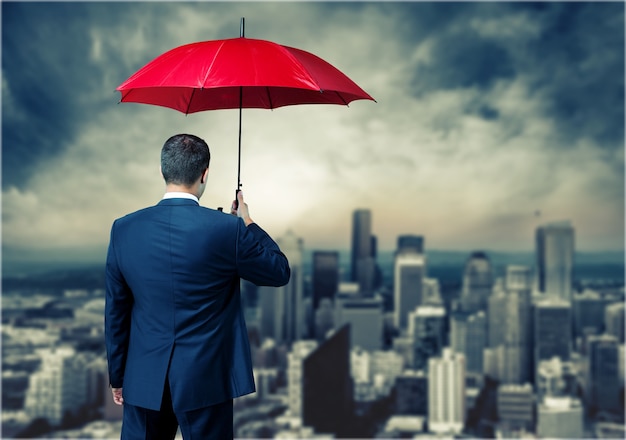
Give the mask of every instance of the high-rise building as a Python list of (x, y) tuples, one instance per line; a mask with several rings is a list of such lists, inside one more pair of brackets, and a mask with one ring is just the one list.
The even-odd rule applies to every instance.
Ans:
[(570, 302), (572, 298), (572, 278), (575, 247), (574, 238), (574, 229), (569, 221), (561, 221), (547, 224), (536, 229), (536, 257), (537, 283), (538, 291), (547, 296), (555, 297)]
[(409, 252), (413, 253), (424, 254), (423, 245), (424, 241), (423, 236), (415, 235), (400, 235), (397, 240), (397, 253)]
[(485, 354), (485, 360), (489, 360), (488, 374), (495, 379), (507, 384), (523, 384), (530, 381), (532, 377), (532, 361), (531, 343), (532, 339), (531, 324), (531, 281), (530, 268), (523, 266), (512, 265), (507, 267), (506, 280), (497, 280), (492, 293), (488, 301), (488, 309), (489, 349)]
[(428, 360), (428, 425), (430, 431), (439, 434), (458, 434), (462, 432), (465, 420), (465, 360), (462, 354), (452, 352), (449, 348), (445, 348), (440, 357), (433, 357)]
[(559, 357), (562, 361), (566, 361), (570, 360), (571, 346), (571, 306), (568, 302), (555, 298), (549, 298), (535, 303), (534, 320), (534, 356), (535, 366), (534, 371), (537, 371), (538, 364), (543, 360), (549, 360), (554, 357)]
[(484, 350), (487, 345), (487, 321), (485, 312), (481, 311), (473, 313), (458, 311), (451, 316), (450, 323), (450, 344), (451, 348), (454, 352), (464, 354), (466, 361), (466, 373), (483, 374), (483, 366)]
[(373, 351), (382, 349), (383, 335), (383, 321), (384, 313), (383, 306), (383, 301), (380, 296), (372, 297), (365, 297), (349, 295), (338, 295), (335, 302), (335, 316), (334, 321), (337, 328), (341, 327), (345, 324), (350, 324), (351, 328), (351, 349), (359, 347), (365, 350)]
[(409, 314), (409, 322), (408, 335), (413, 341), (413, 363), (412, 368), (419, 370), (424, 370), (428, 368), (428, 359), (435, 356), (439, 356), (445, 344), (445, 337), (446, 331), (445, 327), (446, 317), (446, 312), (444, 306), (424, 306), (417, 307), (414, 311)]
[(536, 433), (539, 438), (579, 439), (584, 438), (583, 415), (583, 408), (579, 399), (568, 397), (547, 397), (539, 402), (537, 411), (538, 415)]
[(306, 358), (316, 349), (318, 345), (317, 341), (311, 340), (301, 340), (293, 344), (287, 358), (288, 360), (287, 380), (288, 386), (288, 403), (289, 415), (294, 418), (302, 420), (303, 415), (303, 390), (305, 378), (303, 365)]
[(532, 385), (528, 383), (523, 385), (511, 384), (504, 384), (499, 386), (497, 392), (497, 409), (500, 428), (505, 432), (518, 431), (523, 431), (530, 432), (534, 431), (534, 397)]
[(52, 425), (61, 425), (66, 412), (75, 413), (87, 400), (87, 376), (86, 363), (84, 357), (77, 354), (74, 348), (69, 346), (63, 346), (50, 349), (37, 350), (41, 360), (41, 368), (30, 376), (29, 386), (25, 399), (24, 407), (27, 414), (32, 418), (44, 418)]
[(353, 212), (352, 237), (351, 260), (351, 280), (359, 283), (360, 291), (367, 296), (373, 293), (374, 284), (376, 273), (376, 268), (371, 230), (372, 230), (372, 224), (371, 211), (368, 209), (358, 209)]
[(461, 307), (464, 311), (473, 312), (487, 309), (487, 301), (493, 287), (493, 278), (490, 260), (484, 252), (477, 251), (472, 253), (467, 260), (465, 265), (461, 295)]
[(396, 389), (395, 414), (402, 415), (415, 415), (426, 416), (428, 409), (428, 379), (422, 370), (406, 370), (396, 378)]
[(505, 363), (504, 374), (501, 379), (506, 383), (513, 384), (523, 384), (531, 380), (532, 357), (531, 352), (532, 345), (531, 316), (531, 296), (532, 284), (530, 268), (525, 266), (512, 265), (507, 267), (506, 284), (506, 320), (504, 340), (505, 350)]
[(286, 235), (277, 239), (277, 243), (288, 260), (291, 271), (290, 280), (286, 285), (278, 288), (282, 290), (281, 295), (284, 299), (283, 319), (284, 339), (289, 344), (302, 338), (305, 330), (304, 301), (303, 247), (303, 240), (299, 238), (290, 230)]
[(394, 264), (394, 324), (398, 330), (406, 330), (409, 313), (424, 303), (424, 279), (426, 276), (426, 260), (425, 255), (411, 251), (404, 251), (404, 252), (396, 254)]
[(589, 403), (592, 410), (612, 412), (616, 413), (620, 412), (620, 394), (619, 385), (620, 381), (619, 372), (619, 344), (617, 339), (613, 336), (607, 334), (598, 336), (590, 336), (588, 343), (588, 363), (587, 372), (588, 374), (587, 383), (589, 399)]
[(334, 300), (339, 284), (339, 253), (335, 251), (314, 251), (313, 256), (312, 291), (313, 301), (313, 307), (316, 311), (322, 298), (327, 298), (334, 302)]
[(316, 433), (326, 433), (341, 437), (345, 435), (353, 415), (353, 384), (350, 372), (350, 325), (344, 325), (332, 334), (304, 359), (302, 363), (302, 372), (304, 380), (302, 384), (302, 417), (303, 425), (312, 427)]
[(606, 301), (598, 292), (587, 289), (580, 294), (573, 296), (572, 306), (574, 330), (574, 338), (582, 338), (587, 334), (601, 334), (604, 330), (604, 320)]
[(625, 306), (623, 302), (608, 304), (605, 309), (605, 325), (606, 333), (615, 337), (616, 337), (620, 344), (624, 344), (625, 338)]

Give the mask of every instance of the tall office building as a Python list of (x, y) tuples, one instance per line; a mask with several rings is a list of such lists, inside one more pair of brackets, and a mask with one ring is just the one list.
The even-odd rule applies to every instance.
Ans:
[(507, 322), (505, 328), (504, 343), (505, 347), (505, 367), (502, 379), (505, 383), (516, 384), (523, 384), (530, 381), (532, 377), (532, 359), (531, 300), (532, 280), (530, 268), (525, 266), (512, 265), (507, 267), (506, 282), (506, 316)]
[(540, 362), (544, 360), (549, 360), (554, 357), (558, 357), (563, 361), (567, 361), (570, 359), (571, 347), (571, 307), (570, 303), (559, 299), (549, 298), (535, 303), (534, 320), (534, 360), (535, 366), (534, 371), (536, 371)]
[(84, 357), (77, 354), (73, 347), (63, 346), (50, 349), (42, 349), (37, 351), (41, 359), (41, 365), (39, 370), (30, 376), (29, 386), (25, 399), (24, 407), (27, 414), (33, 419), (44, 418), (52, 425), (60, 425), (66, 412), (75, 413), (87, 400), (87, 376), (86, 363)]
[(413, 253), (424, 254), (424, 240), (423, 236), (417, 235), (400, 235), (397, 240), (397, 253), (409, 252)]
[(351, 262), (351, 280), (359, 283), (360, 291), (366, 296), (370, 296), (373, 292), (376, 273), (376, 267), (374, 255), (373, 242), (371, 231), (372, 225), (371, 211), (368, 209), (358, 209), (353, 212), (352, 235)]
[(422, 370), (406, 370), (396, 377), (396, 385), (395, 414), (402, 415), (413, 415), (426, 416), (428, 411), (428, 379)]
[(625, 306), (623, 302), (613, 303), (606, 306), (605, 311), (605, 320), (604, 318), (606, 333), (615, 337), (616, 337), (619, 343), (624, 344), (625, 338)]
[(335, 251), (314, 251), (313, 256), (312, 291), (313, 301), (313, 309), (317, 311), (320, 301), (324, 298), (329, 298), (333, 303), (339, 284), (339, 253)]
[(570, 302), (572, 298), (572, 277), (575, 247), (574, 238), (574, 229), (569, 221), (564, 221), (547, 224), (536, 229), (536, 267), (538, 291), (547, 296), (555, 297)]
[(423, 254), (412, 251), (404, 251), (401, 253), (397, 253), (395, 257), (394, 264), (394, 324), (397, 329), (406, 331), (408, 319), (408, 314), (416, 308), (424, 303), (424, 280), (426, 276), (426, 259)]
[(303, 390), (305, 378), (304, 375), (304, 360), (318, 347), (318, 343), (313, 340), (302, 340), (294, 343), (287, 357), (288, 364), (287, 371), (288, 397), (288, 408), (290, 416), (297, 419), (302, 419), (303, 415)]
[(350, 372), (350, 325), (344, 325), (332, 334), (303, 360), (302, 367), (303, 380), (302, 387), (302, 417), (303, 425), (312, 427), (316, 433), (334, 434), (337, 438), (344, 436), (349, 428), (353, 413), (353, 384)]
[(290, 230), (285, 235), (277, 239), (277, 243), (288, 260), (291, 271), (290, 281), (285, 285), (279, 288), (282, 292), (281, 296), (284, 300), (283, 318), (284, 340), (289, 344), (302, 338), (305, 330), (304, 301), (303, 247), (303, 240), (299, 238)]
[(583, 338), (587, 334), (601, 334), (604, 330), (604, 321), (606, 301), (598, 292), (587, 289), (580, 294), (573, 295), (572, 307), (574, 330), (573, 338)]
[(278, 288), (270, 286), (260, 286), (257, 288), (258, 326), (261, 339), (270, 338), (275, 341), (281, 343), (283, 336), (283, 320), (281, 319), (284, 301)]
[(532, 334), (530, 329), (531, 317), (531, 276), (529, 267), (512, 265), (508, 266), (505, 280), (498, 280), (488, 301), (488, 313), (489, 345), (490, 349), (486, 353), (486, 357), (489, 361), (489, 375), (507, 384), (522, 384), (528, 382), (532, 377), (532, 357), (531, 346)]
[(445, 348), (440, 357), (433, 357), (428, 360), (428, 425), (430, 431), (439, 434), (458, 434), (462, 432), (465, 420), (465, 360), (462, 354), (454, 353), (449, 348)]
[(464, 311), (473, 312), (487, 309), (487, 301), (493, 287), (493, 275), (490, 260), (484, 252), (477, 251), (472, 253), (466, 261), (463, 278), (463, 284), (461, 294), (461, 306)]
[(619, 385), (620, 381), (619, 372), (619, 344), (617, 339), (613, 336), (607, 334), (598, 336), (590, 336), (588, 344), (588, 353), (587, 382), (590, 407), (594, 410), (611, 412), (615, 413), (622, 412), (620, 409), (620, 394)]
[(461, 312), (453, 313), (450, 319), (450, 344), (451, 348), (454, 352), (464, 354), (466, 361), (466, 373), (483, 374), (483, 366), (484, 350), (487, 346), (487, 320), (485, 312), (481, 311), (475, 313)]
[(383, 329), (384, 305), (381, 296), (371, 297), (365, 297), (349, 295), (338, 295), (335, 304), (335, 314), (334, 323), (337, 328), (341, 327), (346, 324), (350, 324), (351, 328), (351, 348), (355, 348), (359, 347), (365, 350), (373, 351), (382, 349), (383, 339)]
[(413, 340), (413, 363), (412, 368), (420, 370), (425, 370), (428, 366), (428, 359), (434, 356), (440, 355), (445, 343), (445, 330), (446, 312), (444, 306), (419, 306), (414, 311), (409, 314), (409, 321), (408, 336)]

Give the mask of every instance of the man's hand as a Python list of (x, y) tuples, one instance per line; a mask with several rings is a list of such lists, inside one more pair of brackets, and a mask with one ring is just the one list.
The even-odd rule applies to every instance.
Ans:
[(122, 396), (122, 388), (111, 388), (112, 393), (113, 397), (114, 403), (118, 405), (123, 405), (124, 400)]
[[(237, 201), (233, 201), (231, 208), (231, 214), (239, 217), (243, 219), (246, 226), (247, 226), (255, 222), (250, 218), (248, 206), (244, 201), (242, 192), (240, 190), (237, 194)], [(238, 207), (236, 207), (237, 203), (238, 201)]]

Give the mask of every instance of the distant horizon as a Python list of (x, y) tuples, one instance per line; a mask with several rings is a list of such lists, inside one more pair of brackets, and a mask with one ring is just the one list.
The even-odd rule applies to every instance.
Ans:
[[(102, 252), (87, 248), (76, 248), (60, 250), (38, 251), (32, 251), (37, 256), (26, 253), (19, 256), (6, 257), (6, 249), (2, 250), (1, 266), (2, 277), (20, 276), (32, 273), (56, 269), (63, 270), (79, 269), (93, 266), (104, 265), (106, 258), (106, 246)], [(444, 260), (449, 263), (450, 259), (465, 261), (472, 252), (481, 251), (486, 253), (488, 257), (528, 259), (533, 257), (535, 249), (519, 250), (495, 250), (487, 248), (466, 250), (467, 249), (425, 249), (424, 254), (437, 257), (437, 264)], [(626, 258), (626, 250), (576, 250), (574, 261), (581, 264), (625, 264)], [(320, 251), (337, 251), (340, 255), (340, 263), (346, 265), (349, 261), (350, 249), (342, 248), (318, 247), (308, 247), (304, 246), (304, 263), (310, 263), (313, 252)], [(386, 259), (393, 255), (396, 249), (378, 249), (378, 259)]]

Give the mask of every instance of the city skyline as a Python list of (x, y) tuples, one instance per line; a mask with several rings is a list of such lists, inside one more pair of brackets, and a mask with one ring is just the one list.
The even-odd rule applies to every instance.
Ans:
[(200, 204), (214, 208), (229, 205), (236, 181), (237, 112), (231, 111), (206, 112), (185, 116), (168, 109), (136, 104), (120, 104), (115, 88), (138, 68), (164, 51), (189, 42), (239, 36), (239, 19), (246, 16), (246, 37), (265, 39), (307, 50), (331, 62), (372, 95), (378, 102), (354, 102), (347, 108), (340, 106), (300, 106), (268, 111), (244, 110), (242, 140), (242, 182), (253, 217), (273, 236), (282, 236), (291, 228), (308, 249), (350, 249), (351, 212), (359, 208), (372, 210), (372, 229), (381, 250), (394, 249), (397, 236), (409, 234), (425, 236), (427, 249), (531, 251), (536, 226), (553, 221), (570, 220), (576, 232), (578, 251), (624, 251), (624, 5), (620, 3), (480, 3), (375, 2), (323, 3), (309, 2), (195, 3), (2, 3), (3, 59), (3, 82), (2, 197), (4, 262), (38, 255), (103, 257), (113, 219), (158, 202), (164, 189), (158, 171), (160, 146), (174, 132), (190, 132), (205, 138), (213, 151), (209, 185)]

